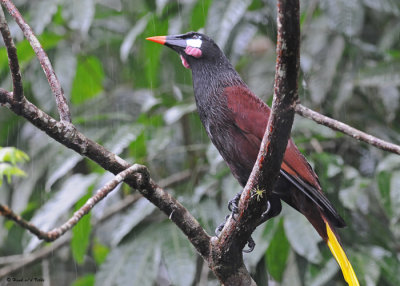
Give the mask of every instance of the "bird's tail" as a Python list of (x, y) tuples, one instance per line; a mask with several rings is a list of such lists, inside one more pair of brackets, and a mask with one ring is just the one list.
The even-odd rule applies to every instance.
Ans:
[(329, 248), (340, 267), (342, 271), (344, 278), (349, 286), (358, 286), (360, 285), (352, 266), (338, 240), (337, 236), (330, 226), (328, 222), (324, 219), (326, 227), (327, 236), (326, 240), (325, 240)]

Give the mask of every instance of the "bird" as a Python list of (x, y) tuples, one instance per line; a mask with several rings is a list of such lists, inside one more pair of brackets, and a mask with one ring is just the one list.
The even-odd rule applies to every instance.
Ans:
[[(185, 34), (147, 37), (147, 40), (167, 46), (179, 54), (183, 66), (192, 71), (193, 90), (198, 113), (207, 134), (241, 186), (245, 186), (255, 163), (271, 112), (269, 106), (253, 93), (239, 75), (224, 53), (212, 39), (204, 34), (196, 32), (189, 32)], [(304, 215), (313, 226), (328, 246), (341, 269), (345, 280), (352, 286), (360, 285), (355, 272), (342, 247), (336, 228), (341, 228), (346, 226), (345, 222), (324, 194), (317, 175), (308, 162), (298, 149), (293, 140), (289, 139), (279, 174), (271, 195), (268, 200), (269, 218), (278, 215), (281, 211), (283, 201)]]

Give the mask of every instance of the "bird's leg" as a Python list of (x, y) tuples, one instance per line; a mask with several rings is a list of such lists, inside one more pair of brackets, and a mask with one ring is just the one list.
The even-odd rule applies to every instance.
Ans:
[(259, 225), (276, 216), (280, 213), (282, 209), (282, 205), (280, 199), (275, 197), (270, 197), (267, 201), (267, 208), (262, 214), (260, 218)]
[(225, 219), (215, 230), (215, 235), (218, 237), (220, 233), (224, 227), (227, 221), (230, 216), (231, 215), (227, 215), (225, 218)]
[[(271, 204), (270, 200), (267, 200), (267, 208), (262, 214), (260, 218), (259, 225), (265, 222), (269, 219), (275, 216), (280, 213), (281, 209), (281, 205), (279, 199), (278, 202), (277, 209), (274, 211)], [(232, 213), (232, 218), (235, 220), (234, 215), (238, 213), (238, 205), (241, 194), (241, 192), (237, 193), (234, 198), (230, 200), (228, 204), (228, 208)], [(252, 237), (250, 236), (247, 242), (248, 249), (243, 250), (243, 252), (248, 253), (252, 252), (254, 249), (256, 245)], [(216, 228), (215, 233), (217, 238), (224, 227), (230, 215), (227, 215), (225, 218), (224, 222), (223, 222)], [(276, 205), (275, 203), (274, 201), (274, 205)]]
[(236, 194), (235, 197), (228, 202), (228, 210), (232, 212), (232, 214), (231, 215), (227, 215), (222, 223), (215, 229), (215, 233), (217, 238), (224, 227), (229, 217), (232, 215), (232, 219), (236, 220), (234, 216), (238, 213), (238, 205), (240, 198), (242, 192), (240, 192)]
[[(254, 249), (256, 244), (255, 243), (252, 237), (250, 236), (247, 242), (248, 248), (250, 249), (244, 249), (243, 252), (248, 253), (252, 252)], [(228, 219), (231, 215), (227, 215), (225, 218), (224, 222), (223, 222), (217, 227), (215, 231), (215, 235), (218, 237), (225, 225)]]
[[(269, 219), (277, 215), (271, 208), (271, 203), (268, 199), (267, 201), (267, 207), (266, 211), (263, 212), (260, 218), (260, 220), (259, 225), (260, 225), (265, 222)], [(247, 242), (249, 249), (243, 250), (243, 252), (248, 253), (252, 252), (254, 249), (256, 245), (252, 237), (250, 236)], [(278, 214), (280, 212), (279, 210)]]
[(232, 215), (234, 215), (238, 213), (238, 206), (240, 198), (242, 192), (240, 192), (236, 194), (235, 197), (228, 202), (228, 210), (232, 212)]
[(270, 211), (271, 211), (271, 204), (269, 200), (267, 200), (267, 208), (261, 215), (259, 225), (260, 225), (265, 222), (272, 217), (272, 215)]
[(250, 236), (247, 242), (247, 247), (248, 245), (249, 249), (243, 249), (243, 252), (248, 253), (252, 252), (254, 249), (256, 245), (252, 237)]

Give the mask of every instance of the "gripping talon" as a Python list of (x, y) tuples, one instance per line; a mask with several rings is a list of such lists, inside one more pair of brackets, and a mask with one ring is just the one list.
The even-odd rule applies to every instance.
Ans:
[(248, 240), (247, 244), (249, 248), (250, 249), (248, 249), (245, 250), (244, 248), (243, 252), (248, 253), (252, 252), (254, 249), (256, 244), (255, 243), (252, 237), (251, 236)]
[(215, 235), (218, 237), (220, 233), (224, 227), (230, 215), (228, 215), (224, 218), (226, 219), (219, 225), (218, 226), (215, 230)]
[(271, 208), (271, 204), (269, 200), (267, 200), (267, 207), (266, 211), (263, 212), (260, 218), (260, 224), (264, 223), (266, 221), (270, 218), (271, 218), (270, 212)]
[(240, 199), (241, 193), (242, 192), (240, 192), (236, 194), (235, 197), (228, 202), (228, 210), (232, 212), (233, 214), (237, 214), (238, 212), (238, 204)]

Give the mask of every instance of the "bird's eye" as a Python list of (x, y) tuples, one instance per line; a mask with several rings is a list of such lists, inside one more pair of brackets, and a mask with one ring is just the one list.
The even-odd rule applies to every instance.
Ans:
[(194, 39), (198, 39), (200, 37), (197, 35), (193, 35), (192, 39), (193, 38)]

